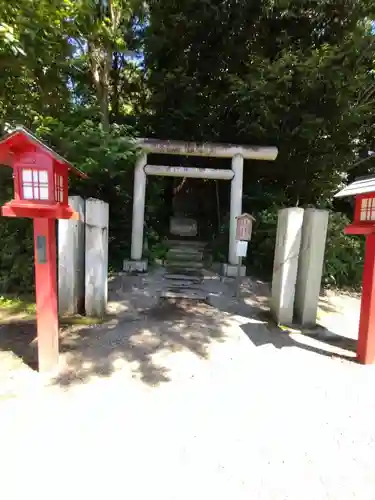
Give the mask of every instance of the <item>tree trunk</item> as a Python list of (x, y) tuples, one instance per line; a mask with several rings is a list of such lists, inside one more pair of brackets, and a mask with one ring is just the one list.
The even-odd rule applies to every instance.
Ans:
[(101, 120), (101, 124), (104, 131), (109, 131), (109, 76), (112, 58), (112, 52), (103, 50), (103, 49), (96, 47), (95, 42), (92, 41), (88, 43), (88, 47), (90, 62), (92, 76), (96, 91), (98, 103), (100, 108)]

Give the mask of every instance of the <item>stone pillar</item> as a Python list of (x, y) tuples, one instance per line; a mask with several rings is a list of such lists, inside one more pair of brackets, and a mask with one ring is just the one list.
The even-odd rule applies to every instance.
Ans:
[(292, 323), (293, 319), (295, 291), (303, 221), (304, 210), (301, 208), (287, 208), (279, 211), (274, 262), (272, 286), (271, 311), (278, 323), (287, 325)]
[(86, 315), (102, 317), (105, 315), (107, 303), (108, 279), (108, 236), (109, 214), (109, 205), (101, 200), (91, 198), (86, 200), (86, 204), (85, 259), (85, 305)]
[(142, 259), (144, 223), (145, 202), (146, 184), (146, 175), (144, 169), (147, 163), (147, 155), (143, 153), (138, 159), (136, 163), (134, 175), (133, 205), (132, 228), (131, 259), (136, 261)]
[(230, 212), (229, 248), (229, 264), (233, 265), (237, 265), (238, 259), (236, 256), (236, 217), (240, 216), (242, 212), (242, 203), (243, 181), (243, 170), (244, 160), (242, 155), (237, 154), (232, 159), (232, 169), (234, 173), (234, 177), (231, 181), (231, 189)]
[(69, 203), (75, 211), (79, 213), (80, 220), (66, 220), (62, 219), (58, 221), (58, 289), (59, 315), (71, 315), (84, 312), (85, 286), (84, 265), (85, 243), (84, 223), (85, 215), (85, 201), (79, 196), (69, 196)]
[(324, 258), (328, 220), (328, 211), (309, 208), (304, 211), (302, 235), (297, 278), (295, 304), (296, 316), (299, 322), (304, 326), (316, 324), (316, 320)]

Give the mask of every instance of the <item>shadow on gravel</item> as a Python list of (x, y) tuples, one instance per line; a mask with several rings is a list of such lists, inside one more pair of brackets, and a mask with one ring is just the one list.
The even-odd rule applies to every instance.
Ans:
[[(290, 332), (281, 329), (273, 322), (269, 320), (269, 313), (260, 313), (259, 318), (263, 317), (268, 323), (267, 333), (254, 329), (251, 323), (243, 324), (241, 328), (255, 346), (260, 347), (264, 345), (270, 344), (279, 349), (294, 347), (320, 355), (333, 358), (339, 358), (344, 360), (356, 362), (355, 354), (357, 342), (352, 339), (338, 335), (322, 327), (318, 327), (312, 332), (307, 332), (297, 335), (299, 342), (295, 338), (290, 336)], [(313, 339), (319, 342), (322, 347), (313, 346), (304, 342)], [(354, 353), (346, 355), (340, 352), (340, 350), (345, 350)], [(335, 352), (335, 348), (339, 349)]]
[(133, 378), (137, 378), (149, 385), (153, 386), (170, 381), (169, 371), (157, 356), (186, 350), (203, 359), (207, 359), (209, 355), (209, 347), (212, 342), (225, 340), (225, 328), (227, 323), (222, 315), (218, 316), (218, 311), (206, 304), (192, 301), (181, 301), (174, 303), (163, 299), (159, 304), (140, 313), (137, 318), (127, 318), (126, 313), (117, 320), (94, 328), (84, 329), (72, 336), (68, 336), (62, 341), (61, 350), (66, 356), (65, 368), (53, 382), (62, 386), (66, 386), (87, 381), (93, 376), (106, 377), (123, 368), (127, 363), (127, 369), (131, 370)]
[(2, 366), (0, 367), (0, 371), (11, 370), (19, 366), (21, 362), (33, 369), (37, 369), (37, 353), (36, 330), (36, 321), (19, 321), (8, 324), (0, 325), (0, 352), (4, 353), (8, 352), (13, 354), (16, 356), (9, 356), (9, 359), (2, 359)]

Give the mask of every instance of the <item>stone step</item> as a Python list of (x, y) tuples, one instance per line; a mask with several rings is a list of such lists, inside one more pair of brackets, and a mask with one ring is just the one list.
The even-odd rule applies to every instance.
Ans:
[(203, 253), (201, 252), (188, 252), (172, 249), (170, 250), (169, 250), (166, 256), (166, 260), (169, 261), (183, 261), (187, 262), (191, 261), (200, 262), (203, 260)]
[(177, 289), (181, 290), (185, 290), (189, 289), (194, 290), (201, 290), (202, 286), (202, 282), (196, 283), (192, 283), (191, 280), (189, 281), (184, 281), (186, 282), (180, 281), (173, 281), (169, 283), (168, 284), (168, 290), (177, 290)]
[(187, 248), (191, 248), (204, 249), (207, 244), (207, 242), (195, 240), (179, 239), (181, 240), (173, 239), (167, 239), (163, 241), (165, 242), (165, 244), (170, 248), (180, 248), (182, 247)]
[(188, 255), (202, 255), (203, 257), (203, 249), (199, 248), (200, 247), (178, 246), (174, 246), (176, 247), (172, 247), (167, 251), (174, 253), (182, 253)]
[(166, 290), (161, 293), (161, 297), (163, 298), (172, 299), (177, 299), (200, 300), (206, 300), (208, 296), (208, 294), (204, 292), (200, 291), (192, 290), (182, 290), (176, 291), (170, 290)]
[(176, 260), (166, 259), (166, 266), (167, 268), (172, 267), (183, 269), (203, 269), (204, 265), (203, 262), (190, 261), (184, 260)]
[(175, 273), (177, 274), (169, 273), (165, 273), (165, 278), (172, 281), (183, 281), (195, 283), (201, 283), (203, 279), (189, 275)]
[(192, 276), (197, 277), (203, 277), (202, 269), (193, 268), (189, 268), (169, 265), (168, 267), (167, 265), (167, 270), (169, 273), (176, 274), (184, 274), (187, 278)]

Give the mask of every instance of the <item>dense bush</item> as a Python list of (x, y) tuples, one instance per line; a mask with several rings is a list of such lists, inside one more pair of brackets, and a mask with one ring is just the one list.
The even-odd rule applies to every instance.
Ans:
[(252, 239), (250, 244), (246, 261), (249, 269), (253, 272), (266, 279), (269, 279), (272, 275), (274, 252), (276, 238), (277, 218), (277, 208), (275, 207), (271, 209), (264, 210), (255, 215), (256, 219), (253, 230)]
[(88, 179), (82, 180), (76, 177), (71, 177), (70, 194), (79, 195), (86, 199), (90, 197), (97, 198), (109, 203), (110, 216), (109, 239), (109, 263), (112, 268), (119, 269), (122, 259), (129, 253), (131, 231), (132, 209), (133, 176), (136, 157), (136, 150), (131, 140), (132, 131), (125, 126), (114, 126), (107, 134), (97, 124), (89, 120), (84, 120), (75, 127), (64, 127), (61, 123), (44, 124), (38, 129), (48, 141), (65, 157), (77, 167), (89, 175)]
[(350, 222), (347, 216), (340, 213), (331, 213), (329, 221), (326, 246), (324, 271), (323, 276), (323, 285), (342, 287), (352, 287), (357, 288), (361, 287), (363, 266), (365, 239), (363, 236), (344, 236), (344, 229)]
[[(0, 260), (0, 293), (9, 292), (29, 292), (32, 288), (34, 273), (33, 258), (33, 239), (32, 222), (28, 219), (11, 219), (0, 217), (0, 239), (1, 243)], [(0, 168), (0, 203), (2, 204), (11, 198), (13, 191), (12, 173), (10, 168)]]

